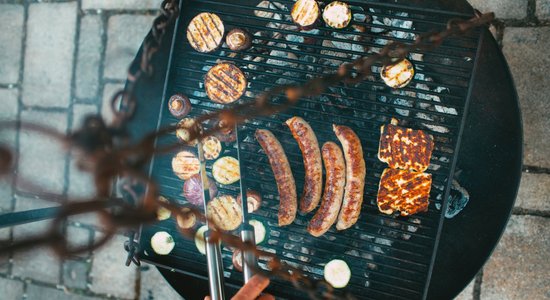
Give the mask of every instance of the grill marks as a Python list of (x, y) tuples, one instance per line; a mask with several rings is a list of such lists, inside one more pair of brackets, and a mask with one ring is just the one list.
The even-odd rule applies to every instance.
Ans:
[(225, 29), (222, 21), (216, 14), (210, 13), (200, 13), (192, 19), (187, 29), (187, 38), (190, 44), (196, 51), (205, 53), (213, 51), (219, 47), (222, 41)]
[(220, 229), (225, 230), (233, 230), (237, 228), (242, 221), (242, 211), (235, 198), (227, 195), (223, 195), (215, 198), (208, 203), (207, 210), (207, 215)]
[(293, 6), (291, 12), (291, 16), (294, 22), (299, 25), (304, 27), (313, 25), (317, 20), (320, 14), (319, 6), (315, 0), (298, 0)]
[(420, 130), (414, 130), (410, 128), (405, 128), (397, 126), (397, 120), (393, 118), (391, 124), (381, 126), (381, 132), (378, 156), (381, 161), (388, 163), (390, 168), (385, 169), (381, 177), (380, 182), (377, 200), (379, 211), (386, 214), (391, 214), (395, 211), (400, 211), (402, 216), (407, 216), (420, 212), (428, 211), (430, 189), (431, 189), (432, 178), (431, 174), (423, 173), (429, 166), (430, 160), (434, 145), (433, 137)]
[(225, 104), (231, 103), (239, 99), (245, 92), (247, 84), (246, 78), (243, 72), (235, 65), (228, 63), (220, 63), (209, 70), (205, 77), (205, 88), (209, 98), (216, 103)]
[(395, 211), (400, 211), (401, 216), (406, 216), (415, 214), (419, 212), (424, 212), (428, 210), (430, 189), (431, 191), (432, 175), (427, 173), (416, 172), (387, 168), (382, 174), (379, 187), (377, 203), (380, 211), (386, 214), (391, 214)]
[(388, 163), (389, 167), (399, 169), (413, 170), (419, 172), (425, 171), (429, 166), (434, 144), (433, 137), (420, 130), (416, 130), (400, 127), (393, 124), (388, 124), (381, 127), (381, 134), (378, 155), (380, 161)]

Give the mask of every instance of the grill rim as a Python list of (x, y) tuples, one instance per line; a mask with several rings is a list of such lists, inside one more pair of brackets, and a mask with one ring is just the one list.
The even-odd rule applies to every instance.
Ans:
[[(163, 112), (162, 108), (168, 92), (169, 79), (172, 74), (172, 61), (174, 58), (174, 50), (177, 38), (178, 29), (182, 16), (180, 15), (176, 20), (169, 53), (168, 66), (165, 77), (162, 96), (161, 107), (158, 116), (157, 129), (161, 125)], [(456, 167), (457, 159), (460, 148), (460, 143), (464, 127), (472, 90), (472, 83), (475, 76), (475, 70), (479, 66), (474, 62), (472, 72), (471, 72), (466, 100), (466, 104), (463, 108), (462, 117), (460, 123), (460, 131), (457, 136), (457, 141), (454, 148), (452, 170)], [(401, 9), (407, 11), (413, 10), (424, 11), (430, 11), (432, 15), (437, 13), (460, 17), (471, 17), (471, 14), (453, 12), (435, 9), (430, 9), (426, 10), (401, 4), (394, 4), (386, 5), (385, 3), (371, 2), (361, 4), (376, 5), (383, 8), (391, 7), (397, 9)], [(441, 232), (443, 225), (444, 217), (444, 213), (440, 213), (440, 217), (436, 239), (437, 244), (433, 248), (429, 271), (430, 276), (433, 271), (433, 267), (435, 260), (439, 241), (441, 236)], [(446, 191), (442, 204), (444, 208), (440, 212), (444, 212), (447, 206), (447, 200), (450, 189), (451, 181), (448, 181)], [(202, 279), (208, 277), (182, 270), (177, 270), (178, 272)], [(476, 61), (479, 56), (482, 34), (480, 34), (478, 39), (475, 60)], [(154, 261), (143, 258), (144, 261), (160, 267), (168, 267), (161, 264), (155, 263)], [(423, 296), (424, 300), (428, 291), (430, 280), (426, 280), (426, 286), (424, 289)], [(155, 158), (153, 158), (149, 168), (149, 174), (152, 174)], [(239, 289), (239, 286), (226, 281), (226, 285)], [(185, 0), (180, 2), (180, 9), (183, 9)], [(138, 239), (144, 226), (140, 226)], [(398, 229), (389, 227), (387, 228), (391, 230)], [(402, 109), (410, 109), (407, 107), (402, 107)], [(357, 3), (357, 1), (352, 0), (351, 2)], [(277, 74), (269, 74), (275, 76)], [(401, 95), (393, 95), (398, 97)], [(453, 172), (449, 172), (451, 176)]]

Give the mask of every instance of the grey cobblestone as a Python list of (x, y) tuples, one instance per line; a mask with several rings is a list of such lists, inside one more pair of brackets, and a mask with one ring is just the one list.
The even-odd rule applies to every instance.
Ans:
[(481, 288), (481, 300), (543, 299), (548, 299), (550, 295), (550, 278), (549, 274), (550, 266), (550, 224), (550, 219), (546, 218), (529, 216), (512, 216), (505, 232), (499, 244), (484, 269), (483, 282)]
[[(23, 180), (27, 180), (33, 183), (39, 184), (48, 191), (56, 193), (62, 193), (64, 186), (65, 162), (66, 152), (60, 143), (42, 134), (31, 133), (23, 130), (20, 134), (20, 154), (18, 168), (17, 182), (18, 188), (23, 189)], [(48, 126), (53, 128), (60, 132), (65, 133), (67, 129), (67, 116), (65, 113), (34, 111), (23, 111), (21, 116), (22, 120), (36, 123)], [(37, 170), (47, 170), (49, 176), (44, 176), (43, 172), (37, 172)]]
[(162, 0), (82, 0), (82, 9), (129, 9), (127, 10), (136, 9), (159, 9)]
[(537, 174), (523, 173), (522, 179), (515, 206), (526, 209), (545, 211), (550, 211), (550, 174)]
[(471, 5), (482, 12), (494, 12), (497, 18), (502, 19), (521, 19), (527, 17), (527, 8), (528, 0), (467, 0)]
[[(54, 284), (59, 283), (60, 264), (60, 260), (50, 249), (41, 247), (27, 251), (14, 253), (13, 258), (13, 275), (18, 277), (31, 279)], [(49, 220), (16, 226), (13, 229), (13, 237), (15, 241), (46, 233), (51, 223)], [(16, 211), (24, 211), (28, 210), (55, 206), (54, 203), (32, 198), (16, 196)]]
[(141, 281), (140, 300), (154, 300), (169, 299), (174, 300), (179, 299), (183, 299), (168, 283), (160, 273), (157, 268), (152, 266), (148, 266), (146, 270), (141, 271)]
[[(10, 261), (9, 260), (9, 255), (0, 255), (0, 274), (5, 274), (9, 272)], [(1, 228), (0, 231), (0, 242), (7, 243), (10, 241), (11, 229), (9, 228)], [(0, 286), (0, 291), (2, 290), (1, 287), (1, 283)]]
[(19, 83), (19, 76), (21, 57), (21, 51), (23, 35), (23, 29), (24, 9), (23, 5), (0, 4), (0, 27), (2, 30), (0, 33), (0, 83), (9, 84)]
[(1, 298), (4, 300), (17, 300), (22, 299), (23, 295), (23, 289), (24, 285), (23, 282), (18, 281), (5, 278), (0, 278), (0, 291), (2, 295)]
[(76, 70), (75, 79), (76, 88), (75, 93), (77, 98), (93, 98), (97, 97), (99, 85), (99, 69), (101, 62), (103, 26), (101, 16), (99, 15), (84, 15), (81, 20)]
[(75, 1), (65, 3), (39, 3), (30, 5), (27, 26), (27, 35), (23, 84), (23, 104), (47, 107), (67, 107), (70, 99), (71, 79), (75, 41), (77, 5)]
[(111, 123), (113, 120), (114, 115), (111, 108), (111, 100), (114, 94), (118, 91), (124, 88), (124, 84), (115, 84), (109, 83), (104, 86), (103, 96), (102, 98), (101, 115), (105, 120), (107, 123)]
[[(80, 153), (73, 152), (71, 156), (69, 168), (69, 184), (68, 193), (69, 197), (84, 198), (92, 197), (94, 194), (94, 182), (90, 174), (80, 170), (76, 164), (76, 157)], [(82, 127), (83, 122), (86, 115), (99, 113), (96, 105), (82, 104), (75, 104), (73, 107), (73, 111), (72, 130)]]
[(464, 289), (454, 300), (474, 300), (474, 294), (475, 277)]
[(505, 29), (503, 41), (503, 50), (513, 75), (521, 106), (523, 117), (524, 139), (524, 164), (543, 167), (550, 167), (550, 140), (547, 136), (550, 125), (550, 101), (547, 101), (550, 90), (550, 76), (546, 76), (547, 65), (550, 61), (549, 56), (545, 55), (550, 47), (550, 27), (530, 28), (514, 28), (510, 27)]
[(127, 71), (128, 67), (136, 54), (144, 38), (151, 27), (154, 16), (138, 15), (116, 15), (109, 18), (108, 25), (108, 37), (104, 73), (104, 77), (112, 79), (126, 79)]
[(65, 260), (63, 264), (63, 281), (64, 285), (70, 288), (73, 288), (85, 290), (87, 287), (88, 277), (88, 273), (90, 269), (90, 263), (86, 261), (70, 260)]
[(32, 284), (27, 287), (27, 296), (26, 300), (56, 300), (60, 299), (71, 300), (89, 300), (98, 299), (100, 298), (91, 297), (80, 295), (57, 289)]
[(550, 0), (537, 0), (536, 3), (536, 16), (541, 20), (550, 20)]
[(110, 295), (127, 299), (132, 299), (136, 297), (136, 283), (137, 271), (134, 265), (125, 266), (126, 254), (123, 247), (123, 244), (126, 238), (116, 235), (113, 239), (101, 248), (95, 251), (92, 266), (92, 270), (90, 275), (92, 279), (92, 284), (91, 289), (93, 292)]
[[(0, 120), (15, 120), (19, 104), (18, 103), (18, 93), (17, 89), (0, 89), (0, 99), (2, 107), (0, 110)], [(6, 212), (11, 210), (12, 202), (12, 180), (0, 180), (0, 213)], [(0, 144), (4, 144), (7, 145), (13, 149), (16, 145), (16, 132), (11, 130), (0, 131)]]

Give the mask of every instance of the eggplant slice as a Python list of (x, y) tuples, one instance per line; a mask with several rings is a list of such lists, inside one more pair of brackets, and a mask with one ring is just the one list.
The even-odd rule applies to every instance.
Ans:
[(318, 3), (314, 0), (297, 0), (293, 6), (291, 12), (291, 16), (294, 22), (298, 25), (302, 27), (308, 27), (313, 26), (318, 19), (320, 15), (320, 9)]
[(323, 15), (323, 19), (327, 25), (333, 28), (340, 29), (344, 28), (348, 26), (352, 19), (352, 13), (350, 7), (346, 3), (338, 1), (334, 1), (329, 4), (324, 8)]
[(236, 66), (230, 63), (220, 63), (210, 69), (205, 77), (205, 87), (208, 97), (214, 102), (222, 104), (229, 104), (239, 99), (245, 92), (247, 85), (247, 81), (243, 72)]
[(200, 13), (192, 19), (187, 29), (187, 38), (191, 46), (198, 52), (206, 53), (214, 51), (221, 45), (225, 31), (223, 22), (221, 20), (216, 14), (210, 13)]

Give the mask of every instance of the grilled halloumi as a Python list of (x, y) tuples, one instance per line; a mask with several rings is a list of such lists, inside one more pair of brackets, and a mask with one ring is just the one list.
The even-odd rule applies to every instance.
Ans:
[(207, 53), (216, 50), (222, 42), (224, 34), (224, 25), (220, 18), (216, 14), (210, 13), (200, 13), (192, 19), (187, 29), (187, 39), (192, 47), (199, 52)]
[(205, 77), (205, 86), (206, 92), (209, 98), (216, 103), (225, 104), (231, 103), (239, 99), (245, 92), (247, 85), (247, 81), (243, 72), (236, 66), (230, 63), (220, 63), (210, 69)]
[(226, 185), (234, 183), (240, 179), (240, 173), (239, 164), (238, 160), (233, 157), (229, 156), (225, 156), (217, 160), (213, 165), (212, 170), (212, 174), (214, 178), (218, 183)]
[(381, 69), (380, 73), (381, 77), (386, 84), (387, 85), (393, 88), (401, 88), (407, 86), (414, 77), (415, 72), (413, 64), (407, 59), (403, 59), (395, 64), (386, 65)]
[(242, 210), (240, 205), (239, 205), (234, 197), (226, 195), (216, 197), (208, 203), (207, 210), (207, 217), (215, 223), (220, 229), (225, 230), (234, 230), (241, 224), (242, 220)]
[(307, 27), (312, 26), (316, 22), (320, 15), (320, 11), (318, 3), (314, 0), (297, 0), (291, 10), (291, 17), (295, 23), (302, 27)]
[(391, 214), (398, 210), (402, 216), (407, 216), (428, 210), (429, 200), (428, 201), (431, 188), (432, 178), (431, 174), (411, 171), (386, 168), (381, 175), (377, 199), (379, 211), (386, 214)]
[(381, 126), (381, 133), (378, 154), (379, 160), (388, 164), (390, 168), (412, 170), (422, 172), (428, 168), (434, 145), (433, 137), (421, 130), (414, 130), (409, 128), (405, 128), (397, 126), (397, 120), (393, 119), (391, 124)]
[(350, 7), (346, 3), (338, 1), (333, 1), (325, 7), (322, 15), (324, 20), (328, 26), (338, 29), (344, 28), (348, 26), (352, 19), (352, 13)]
[(199, 173), (200, 169), (200, 162), (198, 158), (192, 153), (188, 151), (180, 151), (172, 160), (172, 169), (176, 176), (183, 180), (188, 180), (194, 175)]

